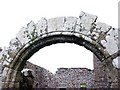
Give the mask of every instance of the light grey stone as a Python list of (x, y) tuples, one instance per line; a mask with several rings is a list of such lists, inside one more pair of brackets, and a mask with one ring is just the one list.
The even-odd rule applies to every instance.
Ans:
[(85, 35), (87, 35), (91, 34), (91, 29), (93, 28), (93, 24), (96, 22), (97, 16), (88, 14), (84, 12), (81, 12), (81, 13), (78, 20), (77, 19), (77, 23), (76, 30), (74, 31), (81, 33)]
[(37, 33), (35, 24), (32, 20), (31, 22), (27, 24), (27, 27), (28, 35), (31, 40), (36, 38), (37, 37)]
[(98, 24), (96, 24), (94, 29), (92, 30), (91, 37), (97, 41), (105, 40), (105, 36), (106, 37), (108, 32), (110, 31), (112, 27), (104, 23), (98, 22), (96, 23)]
[(0, 54), (0, 62), (2, 62), (6, 60), (9, 61), (11, 60), (9, 57), (8, 51), (9, 53), (9, 48), (8, 47), (4, 47), (4, 48)]
[(63, 28), (64, 31), (72, 31), (72, 33), (75, 29), (76, 23), (77, 22), (77, 18), (75, 17), (66, 17), (65, 22)]
[(0, 78), (3, 70), (3, 65), (4, 64), (0, 63)]
[(37, 34), (38, 37), (42, 35), (43, 34), (47, 33), (47, 26), (48, 28), (47, 20), (45, 18), (41, 18), (36, 24), (36, 28)]
[(103, 32), (108, 32), (112, 27), (106, 24), (101, 22), (97, 22), (96, 27), (98, 31), (98, 33)]
[(21, 29), (17, 34), (17, 36), (16, 36), (21, 43), (23, 45), (24, 45), (30, 41), (31, 39), (29, 36), (29, 34), (27, 28), (24, 27), (22, 28)]
[(11, 52), (16, 53), (17, 53), (22, 46), (21, 42), (16, 38), (15, 38), (11, 40), (9, 44), (9, 48)]
[(8, 61), (4, 60), (5, 61), (1, 64), (6, 67), (7, 65), (8, 67), (10, 63)]
[(48, 32), (58, 31), (62, 31), (63, 29), (64, 24), (65, 20), (65, 17), (57, 17), (59, 18), (54, 18), (48, 19)]
[(111, 55), (118, 51), (118, 30), (117, 29), (113, 30), (113, 29), (109, 31), (108, 34), (108, 36), (107, 34), (105, 40), (102, 40), (101, 42), (102, 44), (106, 49), (110, 55)]
[(114, 61), (112, 63), (115, 68), (120, 68), (120, 56), (118, 57), (112, 60)]
[(2, 73), (2, 81), (4, 81), (6, 76), (9, 69), (10, 68), (5, 67)]

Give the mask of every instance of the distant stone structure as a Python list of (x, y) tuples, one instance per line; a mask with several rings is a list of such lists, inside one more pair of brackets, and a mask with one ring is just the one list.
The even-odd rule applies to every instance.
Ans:
[[(90, 89), (93, 88), (108, 88), (109, 86), (109, 82), (107, 82), (107, 78), (106, 74), (105, 74), (103, 69), (100, 64), (100, 63), (95, 55), (94, 56), (94, 68), (96, 69), (92, 70), (85, 68), (58, 68), (58, 69), (55, 74), (53, 74), (49, 71), (39, 66), (33, 64), (29, 62), (27, 62), (24, 68), (28, 68), (33, 70), (34, 72), (35, 81), (34, 84), (34, 88), (81, 88), (81, 84), (83, 84), (83, 83), (87, 86), (85, 87)], [(117, 87), (118, 86), (118, 82), (116, 81), (113, 87)], [(111, 86), (112, 88), (112, 85)]]
[(27, 62), (25, 67), (23, 68), (26, 69), (24, 68), (28, 68), (33, 70), (35, 74), (34, 75), (35, 78), (34, 81), (35, 79), (33, 87), (36, 88), (56, 88), (57, 86), (55, 82), (55, 76), (49, 71), (39, 66), (33, 64), (29, 62)]
[(56, 80), (58, 81), (56, 81), (58, 84), (58, 88), (81, 88), (81, 86), (80, 85), (84, 83), (85, 85), (86, 83), (86, 88), (90, 88), (94, 87), (94, 74), (93, 70), (90, 70), (86, 68), (59, 68), (55, 75), (57, 79)]
[(58, 68), (58, 69), (55, 74), (53, 74), (49, 71), (43, 68), (33, 64), (29, 62), (28, 61), (25, 67), (26, 68), (32, 69), (35, 73), (35, 77), (34, 75), (35, 79), (34, 88), (80, 88), (80, 84), (85, 83), (87, 87), (85, 88), (90, 88), (94, 87), (94, 71), (86, 68)]
[[(113, 66), (112, 62), (116, 59), (117, 61), (120, 56), (120, 45), (119, 41), (120, 41), (119, 33), (119, 29), (113, 28), (113, 27), (106, 24), (105, 23), (97, 22), (97, 16), (93, 15), (84, 12), (80, 12), (82, 13), (77, 17), (62, 17), (52, 18), (47, 20), (46, 18), (42, 18), (36, 23), (35, 24), (32, 20), (31, 22), (27, 24), (27, 27), (23, 27), (17, 34), (16, 37), (11, 40), (8, 47), (5, 47), (0, 50), (0, 89), (7, 88), (19, 88), (19, 83), (21, 79), (21, 72), (23, 69), (25, 65), (27, 60), (34, 54), (42, 48), (53, 44), (60, 43), (74, 43), (84, 47), (94, 53), (99, 59), (95, 59), (95, 67), (94, 76), (95, 82), (98, 88), (120, 88), (118, 84), (119, 84), (120, 79), (119, 75), (120, 69)], [(75, 69), (66, 69), (65, 73), (66, 72), (71, 74), (71, 72), (75, 72), (77, 70)], [(64, 76), (67, 78), (68, 75), (65, 75), (59, 79), (58, 77), (56, 84), (64, 78)], [(47, 74), (47, 75), (51, 75), (51, 77), (56, 76), (60, 76), (63, 74), (57, 74), (52, 76), (51, 74)], [(89, 73), (93, 72), (86, 69), (85, 72)], [(88, 79), (87, 78), (88, 82), (84, 81), (87, 83), (93, 79)], [(69, 86), (68, 81), (65, 86)], [(47, 83), (49, 80), (44, 79)], [(50, 82), (52, 81), (53, 82), (57, 80), (50, 80)], [(59, 87), (63, 86), (61, 83)], [(62, 83), (65, 84), (63, 79)], [(59, 69), (60, 71), (64, 69)], [(42, 72), (43, 74), (47, 72)], [(54, 85), (53, 83), (52, 85), (48, 85), (50, 86)], [(81, 69), (77, 69), (78, 71)], [(48, 87), (47, 85), (44, 87)], [(84, 69), (82, 69), (83, 71), (84, 72)], [(38, 84), (35, 85), (38, 86)], [(75, 75), (70, 75), (73, 76)], [(64, 80), (67, 81), (66, 79)]]

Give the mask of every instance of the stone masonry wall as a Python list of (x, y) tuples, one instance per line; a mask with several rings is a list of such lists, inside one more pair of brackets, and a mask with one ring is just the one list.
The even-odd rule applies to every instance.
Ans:
[(57, 80), (56, 82), (58, 82), (58, 88), (80, 88), (80, 84), (85, 83), (87, 86), (87, 88), (92, 88), (94, 85), (94, 74), (93, 70), (92, 70), (85, 68), (59, 68), (55, 75), (57, 77), (56, 81)]
[(26, 68), (32, 69), (34, 72), (34, 78), (35, 76), (34, 81), (35, 79), (34, 86), (32, 87), (37, 88), (56, 88), (56, 84), (54, 80), (55, 78), (55, 77), (52, 73), (45, 69), (39, 66), (33, 64), (29, 62), (27, 62), (25, 68), (24, 66), (24, 70)]
[(118, 82), (117, 81), (113, 82), (108, 81), (108, 79), (105, 72), (104, 68), (103, 68), (101, 63), (95, 55), (94, 56), (94, 70), (92, 70), (85, 68), (58, 68), (58, 69), (55, 74), (53, 74), (49, 71), (39, 66), (33, 64), (29, 62), (27, 62), (25, 67), (24, 66), (24, 70), (26, 68), (31, 69), (34, 71), (35, 82), (34, 83), (34, 88), (80, 88), (80, 84), (85, 83), (88, 89), (89, 88), (109, 88), (116, 87), (118, 86)]
[(93, 63), (94, 67), (94, 71), (95, 75), (94, 81), (95, 79), (96, 88), (118, 88), (118, 82), (119, 84), (118, 79), (118, 72), (117, 74), (115, 73), (112, 74), (116, 77), (112, 82), (111, 77), (107, 76), (109, 74), (107, 73), (106, 72), (105, 68), (100, 60), (94, 55), (93, 54), (93, 59), (94, 65)]
[(34, 70), (35, 76), (35, 80), (34, 87), (39, 88), (80, 88), (80, 84), (84, 83), (87, 85), (87, 89), (88, 88), (94, 87), (94, 71), (86, 68), (58, 68), (58, 71), (57, 69), (56, 74), (53, 74), (47, 70), (43, 68), (33, 64), (29, 62), (27, 62), (25, 67), (23, 68), (28, 68)]
[(102, 62), (94, 55), (93, 56), (94, 60), (93, 58), (94, 62), (93, 60), (94, 64), (94, 69), (95, 77), (95, 81), (97, 88), (103, 88), (104, 86), (104, 88), (108, 87), (107, 77), (105, 72), (105, 68), (102, 66)]

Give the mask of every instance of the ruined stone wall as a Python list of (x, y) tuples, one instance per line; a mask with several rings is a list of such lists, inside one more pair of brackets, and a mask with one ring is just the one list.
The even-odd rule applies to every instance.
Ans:
[(94, 87), (94, 74), (93, 70), (92, 70), (85, 68), (59, 68), (55, 75), (57, 77), (57, 81), (59, 85), (58, 84), (58, 88), (80, 88), (80, 84), (85, 83), (87, 86), (87, 88), (91, 88)]
[(27, 62), (25, 67), (23, 68), (28, 68), (33, 70), (34, 72), (35, 81), (34, 84), (34, 88), (80, 88), (80, 84), (85, 83), (88, 89), (89, 88), (104, 88), (117, 87), (118, 83), (119, 82), (115, 82), (111, 83), (109, 82), (105, 72), (104, 68), (103, 68), (101, 63), (95, 55), (94, 57), (94, 70), (92, 70), (85, 68), (58, 68), (58, 69), (55, 74), (53, 74), (49, 71), (39, 66), (33, 64), (29, 62)]
[(34, 72), (34, 78), (35, 76), (34, 81), (35, 79), (34, 86), (36, 88), (56, 88), (56, 84), (54, 80), (55, 78), (55, 77), (52, 73), (45, 69), (39, 66), (33, 64), (29, 62), (27, 62), (25, 67), (23, 68), (28, 68), (33, 70)]
[(94, 55), (93, 54), (93, 59), (94, 65), (93, 63), (94, 67), (95, 79), (94, 77), (96, 88), (118, 88), (118, 82), (119, 84), (118, 79), (119, 74), (117, 73), (113, 73), (113, 76), (116, 77), (114, 80), (111, 80), (111, 77), (110, 77), (108, 72), (106, 71), (105, 66), (103, 66), (102, 62)]
[(103, 66), (101, 61), (94, 55), (93, 54), (93, 58), (94, 62), (93, 60), (94, 65), (93, 63), (94, 67), (95, 79), (95, 83), (97, 88), (107, 88), (108, 86), (107, 77), (105, 72), (105, 68)]
[(85, 68), (58, 68), (58, 71), (57, 69), (56, 74), (53, 74), (47, 70), (43, 68), (33, 64), (29, 62), (27, 62), (26, 66), (23, 68), (28, 68), (34, 70), (35, 74), (35, 80), (34, 87), (43, 88), (80, 88), (80, 84), (83, 83), (85, 83), (86, 84), (88, 88), (94, 87), (94, 74), (93, 70), (92, 70)]

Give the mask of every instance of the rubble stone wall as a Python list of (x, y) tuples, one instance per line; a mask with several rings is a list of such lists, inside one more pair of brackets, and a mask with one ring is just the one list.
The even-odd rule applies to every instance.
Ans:
[(35, 76), (35, 80), (34, 87), (41, 88), (80, 88), (80, 84), (85, 83), (88, 89), (89, 88), (94, 87), (94, 71), (86, 68), (58, 68), (58, 69), (55, 74), (53, 74), (49, 71), (43, 68), (36, 65), (34, 65), (31, 63), (27, 62), (26, 66), (23, 68), (28, 68), (34, 70)]
[(39, 66), (33, 64), (29, 62), (27, 62), (25, 68), (24, 66), (24, 70), (26, 68), (32, 69), (34, 72), (34, 76), (35, 78), (34, 79), (35, 83), (34, 81), (34, 86), (32, 87), (39, 88), (56, 88), (56, 84), (54, 80), (55, 78), (55, 76), (49, 71)]
[(94, 74), (93, 70), (92, 70), (85, 68), (59, 68), (55, 75), (58, 79), (57, 80), (58, 84), (58, 88), (80, 88), (81, 86), (80, 85), (84, 83), (85, 85), (86, 83), (87, 88), (92, 88), (94, 85)]
[(86, 88), (107, 88), (118, 87), (118, 83), (117, 81), (113, 82), (108, 82), (110, 81), (106, 79), (108, 79), (104, 70), (104, 69), (100, 63), (97, 57), (95, 55), (94, 58), (94, 70), (92, 70), (85, 68), (58, 68), (58, 69), (55, 74), (52, 74), (50, 71), (43, 68), (39, 66), (33, 64), (29, 62), (27, 62), (25, 68), (24, 66), (24, 70), (26, 68), (32, 69), (34, 72), (34, 78), (35, 76), (34, 88), (81, 88), (81, 84), (86, 84)]

